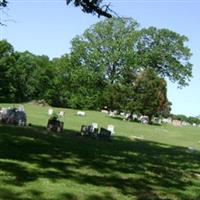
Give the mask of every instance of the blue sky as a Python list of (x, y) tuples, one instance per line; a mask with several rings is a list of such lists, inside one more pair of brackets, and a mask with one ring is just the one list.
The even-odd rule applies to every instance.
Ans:
[[(3, 20), (6, 20), (7, 27), (1, 27), (1, 36), (9, 41), (14, 46), (15, 50), (22, 51), (26, 50), (39, 55), (48, 55), (50, 58), (57, 57), (70, 52), (70, 42), (72, 38), (83, 33), (85, 29), (91, 27), (89, 26), (105, 18), (99, 18), (95, 16), (82, 13), (79, 8), (75, 8), (72, 6), (66, 6), (65, 0), (10, 0), (8, 9), (4, 10), (3, 16)], [(189, 38), (189, 42), (186, 44), (191, 50), (193, 54), (191, 61), (193, 65), (193, 77), (190, 82), (188, 87), (182, 89), (178, 89), (176, 84), (168, 82), (168, 97), (172, 104), (172, 113), (177, 114), (184, 114), (188, 116), (195, 116), (200, 115), (200, 69), (198, 65), (200, 62), (200, 30), (199, 26), (200, 16), (200, 0), (107, 0), (104, 2), (108, 3), (111, 2), (112, 9), (117, 12), (120, 16), (131, 17), (137, 20), (142, 27), (154, 26), (158, 28), (167, 28), (179, 33), (185, 35)]]

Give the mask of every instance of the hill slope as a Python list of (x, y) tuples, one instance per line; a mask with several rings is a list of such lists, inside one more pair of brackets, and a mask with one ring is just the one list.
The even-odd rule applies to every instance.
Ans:
[[(48, 118), (47, 113), (48, 108), (35, 106), (30, 104), (26, 104), (25, 109), (28, 115), (28, 120), (34, 126), (23, 128), (11, 126), (0, 125), (0, 199), (39, 199), (43, 200), (52, 199), (87, 200), (111, 200), (136, 199), (140, 200), (157, 199), (200, 199), (200, 153), (188, 151), (187, 145), (199, 148), (199, 129), (194, 127), (175, 128), (170, 126), (151, 126), (134, 123), (111, 118), (100, 112), (86, 111), (86, 117), (78, 117), (75, 110), (67, 109), (65, 119), (65, 131), (61, 134), (50, 134), (46, 132), (45, 126)], [(110, 142), (78, 136), (77, 134), (82, 124), (88, 124), (95, 122), (104, 127), (112, 123), (115, 127), (116, 135)], [(133, 140), (133, 136), (140, 136), (144, 135), (144, 140)]]

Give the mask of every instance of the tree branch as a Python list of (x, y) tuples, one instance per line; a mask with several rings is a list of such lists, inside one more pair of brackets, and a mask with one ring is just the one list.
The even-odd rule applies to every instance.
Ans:
[(6, 7), (8, 2), (6, 1), (8, 0), (0, 0), (0, 7)]
[[(105, 5), (101, 7), (100, 6), (100, 5), (102, 1), (102, 0), (66, 0), (67, 5), (71, 3), (73, 1), (73, 2), (76, 7), (79, 6), (82, 8), (83, 12), (89, 13), (93, 13), (93, 14), (95, 13), (99, 15), (97, 16), (104, 16), (108, 18), (111, 18), (112, 16), (109, 11), (112, 11), (109, 9), (109, 5)], [(102, 8), (106, 7), (105, 8), (105, 9)]]

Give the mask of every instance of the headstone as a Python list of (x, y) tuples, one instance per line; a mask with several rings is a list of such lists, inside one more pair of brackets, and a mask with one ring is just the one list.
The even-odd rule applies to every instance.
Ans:
[(64, 117), (65, 113), (64, 111), (60, 111), (59, 114), (59, 116)]
[(107, 126), (107, 131), (108, 129), (111, 133), (112, 136), (115, 132), (114, 129), (114, 125), (111, 125), (111, 124)]
[(50, 108), (48, 110), (48, 115), (52, 115), (53, 114), (53, 110), (54, 109)]
[(77, 115), (80, 116), (85, 116), (87, 114), (83, 111), (77, 111)]

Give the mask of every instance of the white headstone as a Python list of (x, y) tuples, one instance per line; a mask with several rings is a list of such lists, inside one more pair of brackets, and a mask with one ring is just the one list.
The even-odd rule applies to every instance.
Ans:
[(97, 128), (98, 128), (98, 124), (96, 123), (92, 123), (92, 125), (94, 129)]
[(21, 105), (18, 107), (18, 111), (24, 112), (24, 107), (25, 106)]
[(54, 109), (50, 108), (48, 110), (48, 115), (52, 115), (53, 114), (53, 110)]
[(85, 112), (83, 111), (77, 111), (77, 115), (80, 116), (85, 116)]
[(65, 113), (64, 111), (60, 111), (59, 114), (61, 117), (64, 117)]
[(114, 134), (115, 133), (114, 129), (114, 125), (111, 125), (111, 124), (107, 126), (107, 130), (111, 131), (111, 134)]

